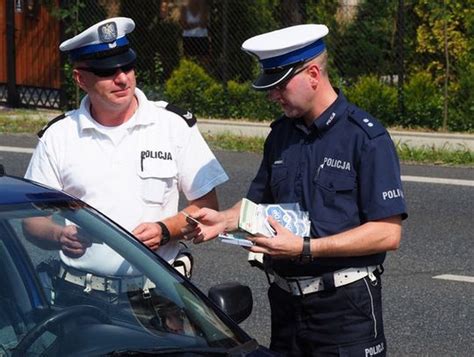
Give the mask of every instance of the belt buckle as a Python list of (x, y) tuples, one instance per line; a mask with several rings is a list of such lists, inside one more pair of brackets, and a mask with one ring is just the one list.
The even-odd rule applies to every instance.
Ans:
[(301, 289), (304, 290), (308, 290), (305, 292), (303, 292), (303, 295), (318, 292), (324, 290), (325, 290), (324, 283), (322, 276), (315, 276), (303, 280), (302, 282), (305, 282), (305, 287)]
[[(284, 278), (284, 279), (288, 285), (289, 289), (293, 296), (294, 295), (299, 296), (304, 296), (303, 291), (299, 282), (298, 279), (286, 278)], [(294, 288), (295, 285), (297, 289)]]

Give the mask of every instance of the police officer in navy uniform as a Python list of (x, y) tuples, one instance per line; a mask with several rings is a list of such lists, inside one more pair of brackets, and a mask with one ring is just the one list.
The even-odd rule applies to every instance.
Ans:
[[(188, 203), (184, 210), (189, 214), (203, 207), (218, 208), (215, 187), (226, 181), (228, 177), (199, 132), (193, 114), (164, 102), (152, 102), (136, 87), (135, 66), (136, 54), (130, 45), (127, 36), (136, 26), (131, 18), (117, 17), (101, 21), (61, 44), (60, 50), (67, 53), (73, 65), (73, 76), (77, 85), (86, 92), (79, 108), (68, 112), (51, 121), (38, 135), (39, 140), (25, 177), (69, 193), (83, 200), (120, 224), (184, 275), (190, 277), (192, 261), (188, 252), (182, 250), (181, 242), (187, 233), (192, 231), (185, 215), (178, 212), (179, 196), (183, 193)], [(76, 285), (79, 291), (99, 296), (117, 293), (109, 290), (111, 284), (103, 284), (109, 277), (123, 281), (136, 281), (140, 273), (107, 245), (93, 244), (80, 235), (78, 228), (71, 224), (62, 226), (43, 217), (25, 223), (25, 228), (38, 240), (53, 242), (60, 251), (61, 267), (60, 278), (68, 285)], [(145, 290), (151, 286), (141, 286)]]
[[(374, 117), (348, 102), (341, 91), (332, 87), (328, 77), (328, 56), (323, 38), (329, 33), (325, 25), (308, 24), (289, 27), (250, 38), (242, 44), (242, 48), (259, 59), (262, 73), (253, 84), (254, 89), (267, 91), (269, 98), (281, 105), (284, 115), (271, 124), (271, 131), (265, 143), (262, 163), (246, 197), (257, 203), (298, 203), (302, 210), (309, 212), (311, 231), (308, 237), (296, 236), (270, 217), (269, 222), (276, 232), (275, 237), (249, 237), (255, 244), (250, 250), (255, 253), (264, 253), (267, 272), (273, 277), (268, 295), (271, 307), (271, 349), (292, 356), (314, 355), (319, 356), (384, 356), (387, 348), (383, 330), (381, 295), (381, 276), (386, 252), (399, 248), (401, 236), (401, 221), (407, 217), (400, 176), (399, 162), (393, 142), (384, 127)], [(222, 232), (237, 229), (241, 202), (232, 208), (219, 212), (204, 208), (193, 216), (202, 222), (197, 229), (200, 241), (204, 241)]]

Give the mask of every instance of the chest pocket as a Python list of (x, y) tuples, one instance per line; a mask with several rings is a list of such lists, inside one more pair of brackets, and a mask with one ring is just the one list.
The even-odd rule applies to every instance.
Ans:
[(276, 202), (285, 202), (285, 198), (289, 191), (288, 188), (288, 167), (285, 165), (272, 165), (272, 170), (270, 184), (273, 197)]
[(314, 191), (315, 195), (314, 200), (316, 216), (317, 220), (337, 223), (341, 223), (353, 218), (358, 214), (356, 182), (356, 178), (350, 174), (337, 172), (324, 167), (314, 179)]
[(145, 203), (155, 205), (163, 204), (166, 200), (167, 195), (172, 191), (177, 183), (177, 168), (174, 161), (166, 161), (154, 159), (143, 166), (143, 172), (141, 167), (138, 168), (138, 175), (140, 179), (141, 193), (141, 197)]

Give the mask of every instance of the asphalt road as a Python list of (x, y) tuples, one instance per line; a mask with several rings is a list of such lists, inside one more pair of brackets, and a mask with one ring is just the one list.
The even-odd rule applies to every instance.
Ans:
[[(389, 356), (472, 356), (474, 345), (474, 219), (473, 211), (474, 191), (474, 169), (408, 165), (402, 165), (402, 175), (465, 180), (469, 185), (438, 184), (427, 182), (404, 182), (405, 195), (407, 199), (409, 218), (404, 223), (403, 239), (400, 250), (388, 254), (383, 277), (385, 325)], [(213, 284), (229, 281), (239, 281), (252, 287), (255, 308), (250, 318), (240, 325), (263, 345), (269, 345), (269, 309), (266, 294), (267, 282), (263, 273), (248, 265), (246, 251), (242, 248), (215, 241), (210, 243), (192, 246), (197, 262), (193, 282), (206, 292)], [(218, 188), (221, 208), (229, 207), (245, 194), (249, 183), (257, 169), (260, 159), (258, 154), (217, 151), (216, 154), (230, 176), (230, 181)], [(0, 150), (0, 163), (4, 165), (8, 173), (22, 176), (31, 154)], [(0, 136), (0, 146), (34, 147), (36, 140), (29, 136)], [(443, 280), (432, 278), (443, 274), (470, 277), (470, 281)]]

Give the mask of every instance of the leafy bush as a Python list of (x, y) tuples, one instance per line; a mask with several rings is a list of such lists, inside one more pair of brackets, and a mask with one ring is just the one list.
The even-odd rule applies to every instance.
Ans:
[(227, 91), (228, 113), (230, 118), (245, 119), (262, 121), (263, 120), (274, 120), (281, 112), (279, 106), (269, 101), (265, 92), (258, 92), (252, 88), (249, 82), (241, 83), (230, 81), (227, 84)]
[(383, 83), (374, 76), (361, 76), (355, 84), (346, 88), (346, 95), (349, 100), (381, 121), (384, 125), (389, 126), (395, 124), (397, 119), (397, 92), (396, 88)]
[(171, 102), (191, 110), (197, 114), (201, 114), (205, 113), (208, 100), (205, 95), (206, 90), (207, 90), (217, 82), (207, 74), (202, 67), (191, 61), (186, 59), (182, 59), (177, 69), (173, 71), (169, 79), (166, 81), (164, 94), (167, 99)]
[(255, 91), (248, 82), (244, 83), (239, 83), (235, 81), (228, 81), (226, 88), (207, 74), (202, 67), (189, 60), (183, 59), (177, 69), (172, 73), (170, 78), (166, 83), (164, 92), (166, 100), (193, 111), (198, 117), (208, 117), (230, 119), (272, 120), (278, 116), (280, 112), (278, 106), (267, 99), (265, 93)]
[(400, 124), (405, 127), (423, 127), (433, 129), (439, 129), (442, 125), (442, 116), (443, 100), (440, 89), (436, 87), (435, 83), (428, 72), (420, 72), (411, 76), (404, 87), (405, 113)]
[(204, 92), (206, 103), (203, 113), (197, 113), (201, 116), (206, 116), (214, 118), (226, 118), (225, 113), (225, 108), (227, 108), (227, 101), (223, 85), (217, 82), (215, 82)]

